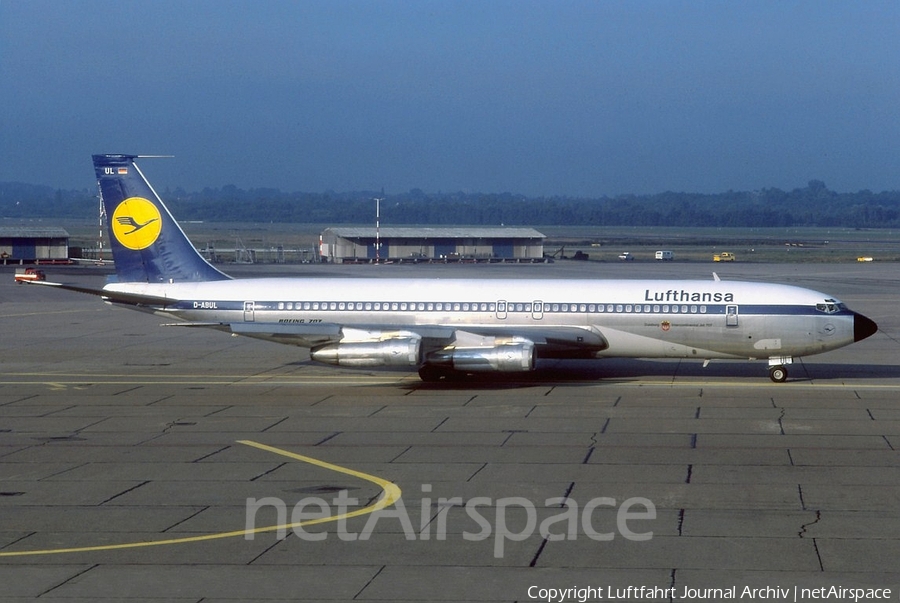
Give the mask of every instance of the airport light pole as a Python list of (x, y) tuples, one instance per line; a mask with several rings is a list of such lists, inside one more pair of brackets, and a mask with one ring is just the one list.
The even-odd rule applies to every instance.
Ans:
[(376, 254), (376, 263), (380, 263), (380, 202), (385, 199), (383, 197), (379, 198), (375, 198), (376, 204), (376, 240), (375, 244)]

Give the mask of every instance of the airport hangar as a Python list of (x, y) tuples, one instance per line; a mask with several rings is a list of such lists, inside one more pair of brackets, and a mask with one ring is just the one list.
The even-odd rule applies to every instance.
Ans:
[(544, 262), (543, 250), (545, 235), (531, 228), (412, 227), (389, 227), (378, 229), (371, 227), (337, 227), (324, 230), (320, 239), (320, 255), (323, 262), (350, 263), (385, 261), (414, 262), (446, 262), (463, 261), (486, 262)]
[(68, 262), (69, 256), (69, 235), (66, 230), (56, 227), (0, 227), (0, 264), (20, 264)]

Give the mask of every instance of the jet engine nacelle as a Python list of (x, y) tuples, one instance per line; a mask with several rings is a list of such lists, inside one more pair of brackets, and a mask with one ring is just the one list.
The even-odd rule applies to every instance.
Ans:
[(356, 367), (370, 367), (391, 366), (414, 367), (420, 365), (421, 353), (421, 338), (415, 337), (385, 339), (378, 341), (354, 341), (326, 344), (311, 351), (311, 358), (317, 361), (334, 365)]
[(534, 343), (527, 340), (520, 340), (515, 342), (491, 347), (467, 348), (453, 348), (433, 352), (427, 356), (427, 364), (467, 372), (526, 372), (534, 369)]

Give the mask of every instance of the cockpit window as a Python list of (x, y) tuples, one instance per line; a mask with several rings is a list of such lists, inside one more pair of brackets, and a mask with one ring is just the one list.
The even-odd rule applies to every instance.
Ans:
[(822, 303), (817, 303), (815, 308), (819, 311), (829, 314), (836, 313), (847, 309), (844, 304), (833, 299), (827, 299)]

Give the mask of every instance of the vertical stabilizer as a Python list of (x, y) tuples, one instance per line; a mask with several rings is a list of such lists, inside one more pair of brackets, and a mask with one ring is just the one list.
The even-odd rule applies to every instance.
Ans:
[(199, 254), (139, 169), (134, 161), (138, 157), (133, 155), (93, 155), (93, 161), (103, 204), (107, 215), (108, 227), (118, 280), (122, 282), (171, 282), (223, 280), (230, 278), (212, 266)]

